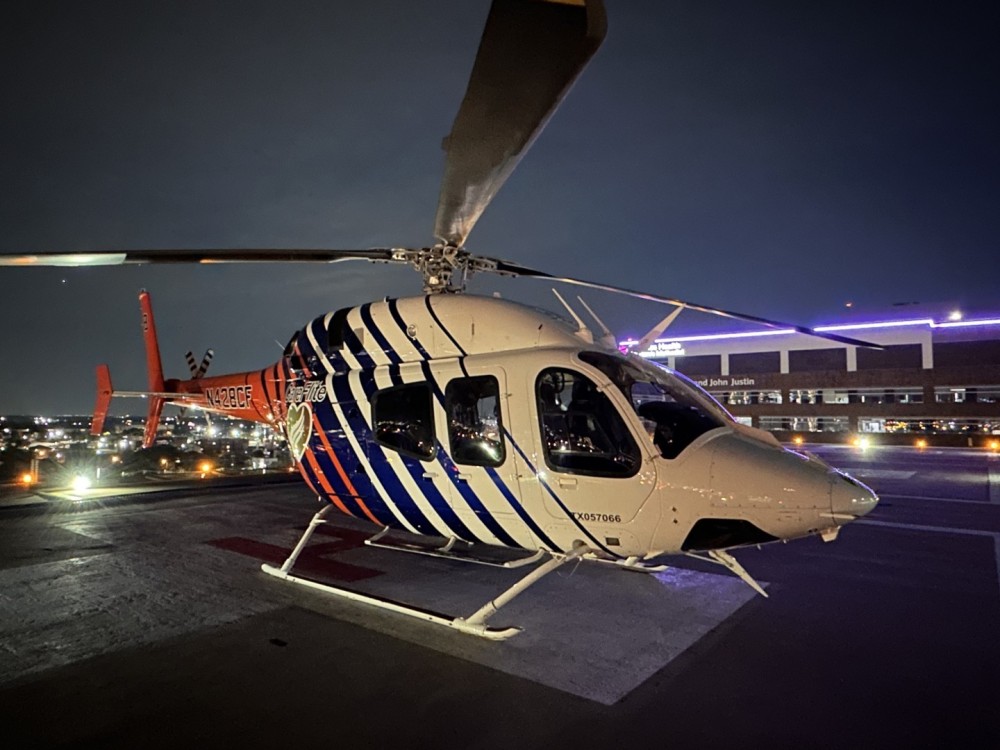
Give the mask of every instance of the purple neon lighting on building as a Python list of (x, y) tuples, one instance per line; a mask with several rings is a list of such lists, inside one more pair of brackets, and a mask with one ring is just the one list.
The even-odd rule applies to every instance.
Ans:
[(922, 319), (914, 319), (894, 321), (873, 322), (869, 323), (816, 326), (813, 330), (824, 332), (869, 329), (898, 327), (915, 326), (923, 325), (933, 327), (934, 323), (932, 319), (928, 318)]
[[(1000, 318), (993, 318), (972, 320), (937, 322), (929, 318), (889, 321), (876, 321), (864, 323), (815, 326), (814, 330), (821, 332), (831, 332), (853, 330), (893, 328), (912, 326), (926, 326), (930, 328), (947, 328), (1000, 326)], [(752, 338), (793, 334), (797, 333), (793, 328), (761, 331), (721, 333), (682, 337), (657, 339), (654, 343), (691, 342)], [(619, 342), (619, 346), (627, 348), (638, 343), (637, 339), (627, 339)]]
[(952, 321), (941, 323), (932, 324), (933, 327), (942, 328), (968, 327), (975, 326), (981, 326), (1000, 325), (1000, 318), (995, 318), (993, 319), (988, 319), (965, 321)]

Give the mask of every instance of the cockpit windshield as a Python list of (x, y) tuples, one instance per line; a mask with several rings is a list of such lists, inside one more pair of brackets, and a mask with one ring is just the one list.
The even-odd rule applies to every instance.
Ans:
[(582, 361), (599, 369), (617, 386), (639, 416), (661, 454), (666, 458), (674, 458), (699, 436), (715, 428), (731, 424), (733, 420), (726, 410), (686, 377), (678, 373), (664, 369), (639, 358), (629, 358), (597, 352), (582, 352), (579, 356)]

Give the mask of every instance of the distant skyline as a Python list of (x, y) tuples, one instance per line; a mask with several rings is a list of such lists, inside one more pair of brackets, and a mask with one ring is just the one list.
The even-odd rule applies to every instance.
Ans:
[[(994, 73), (1000, 66), (992, 8), (982, 3), (923, 4), (673, 3), (606, 0), (608, 39), (470, 237), (468, 249), (546, 270), (808, 325), (836, 322), (861, 310), (888, 311), (899, 301), (999, 313), (1000, 97)], [(109, 3), (33, 3), (4, 9), (1, 27), (5, 114), (0, 126), (0, 250), (28, 252), (169, 247), (358, 247), (429, 244), (443, 162), (440, 147), (463, 94), (489, 6), (488, 0), (347, 3), (297, 2)], [(274, 361), (291, 333), (316, 315), (373, 298), (419, 294), (419, 278), (409, 269), (339, 263), (330, 267), (219, 267), (86, 269), (0, 269), (0, 414), (87, 413), (93, 406), (94, 366), (107, 361), (118, 388), (141, 388), (146, 382), (136, 292), (152, 291), (167, 376), (184, 376), (184, 351), (217, 350), (210, 373), (260, 368)], [(642, 335), (666, 309), (589, 291), (583, 295), (620, 338)], [(470, 288), (559, 309), (545, 283), (477, 277)], [(728, 331), (731, 323), (685, 312), (681, 324)], [(560, 289), (573, 302), (578, 289)]]

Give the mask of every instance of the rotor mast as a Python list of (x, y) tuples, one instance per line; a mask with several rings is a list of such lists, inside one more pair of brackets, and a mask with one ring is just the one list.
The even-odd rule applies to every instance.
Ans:
[(464, 291), (467, 280), (476, 272), (488, 272), (511, 276), (515, 274), (501, 270), (498, 261), (491, 258), (472, 255), (464, 248), (441, 243), (432, 247), (416, 249), (394, 248), (392, 252), (392, 261), (406, 263), (419, 272), (423, 279), (423, 290), (424, 294), (459, 293)]

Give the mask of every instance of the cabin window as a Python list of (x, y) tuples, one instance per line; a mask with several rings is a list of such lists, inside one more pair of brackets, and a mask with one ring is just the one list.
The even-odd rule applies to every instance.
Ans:
[(536, 394), (546, 462), (550, 468), (564, 472), (597, 476), (620, 477), (632, 476), (637, 472), (641, 462), (640, 452), (625, 422), (609, 398), (598, 390), (596, 385), (581, 373), (559, 368), (549, 368), (540, 373), (536, 382)]
[(732, 423), (732, 417), (709, 395), (684, 376), (648, 362), (638, 357), (615, 356), (596, 352), (583, 352), (579, 355), (581, 360), (601, 370), (619, 389), (632, 405), (661, 455), (669, 459), (675, 458), (699, 436), (709, 431)]
[(417, 383), (385, 389), (374, 394), (372, 400), (373, 427), (376, 442), (402, 454), (424, 460), (434, 458), (436, 447), (430, 387), (425, 383)]
[(500, 414), (498, 379), (491, 376), (479, 376), (451, 380), (446, 386), (445, 401), (452, 458), (458, 464), (486, 466), (500, 466), (505, 460), (505, 451)]

